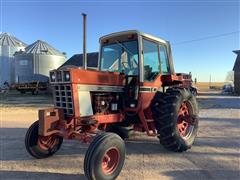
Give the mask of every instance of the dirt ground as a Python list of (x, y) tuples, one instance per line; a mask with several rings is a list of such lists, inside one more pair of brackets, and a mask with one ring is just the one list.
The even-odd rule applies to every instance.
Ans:
[(194, 82), (193, 85), (197, 87), (198, 91), (202, 91), (202, 92), (204, 91), (205, 92), (210, 90), (210, 86), (213, 88), (221, 90), (224, 84), (227, 84), (223, 82), (210, 82), (212, 83), (206, 82), (198, 82), (195, 84)]
[[(193, 147), (189, 151), (182, 153), (173, 153), (166, 150), (160, 145), (157, 138), (151, 138), (141, 134), (136, 135), (126, 142), (127, 154), (124, 168), (118, 178), (118, 180), (142, 180), (199, 179), (213, 179), (220, 180), (225, 179), (236, 180), (240, 178), (240, 97), (232, 96), (224, 96), (220, 94), (212, 93), (205, 93), (198, 96), (200, 111), (200, 123), (198, 136)], [(0, 163), (0, 180), (19, 179), (34, 179), (32, 180), (43, 179), (59, 180), (65, 179), (74, 180), (76, 179), (85, 180), (83, 169), (83, 164), (84, 154), (87, 148), (87, 145), (74, 141), (65, 141), (60, 151), (48, 159), (38, 160), (33, 159), (26, 151), (24, 145), (24, 137), (28, 127), (37, 119), (37, 110), (43, 108), (52, 106), (51, 96), (41, 95), (36, 96), (11, 94), (5, 98), (1, 96), (0, 103), (0, 144)]]

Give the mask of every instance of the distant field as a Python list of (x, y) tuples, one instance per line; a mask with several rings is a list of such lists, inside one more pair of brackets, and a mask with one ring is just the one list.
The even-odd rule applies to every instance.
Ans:
[(211, 82), (211, 84), (208, 82), (198, 82), (196, 85), (194, 84), (198, 89), (200, 91), (208, 91), (210, 90), (210, 86), (214, 88), (213, 89), (217, 90), (221, 90), (222, 86), (223, 88), (224, 82)]

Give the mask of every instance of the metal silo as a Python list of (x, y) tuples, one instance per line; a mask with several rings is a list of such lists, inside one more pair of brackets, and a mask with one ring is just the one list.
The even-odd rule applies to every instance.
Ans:
[(14, 56), (13, 56), (16, 51), (23, 50), (26, 46), (26, 44), (14, 37), (7, 33), (4, 33), (0, 34), (0, 86), (6, 81), (11, 84), (12, 83), (14, 82), (14, 66), (15, 68), (14, 61)]
[(15, 56), (15, 79), (17, 83), (29, 82), (34, 81), (41, 81), (43, 82), (48, 81), (49, 75), (49, 71), (55, 69), (56, 69), (60, 66), (66, 61), (66, 57), (60, 52), (45, 42), (40, 40), (37, 40), (37, 41), (30, 45), (26, 47), (24, 52), (17, 52)]

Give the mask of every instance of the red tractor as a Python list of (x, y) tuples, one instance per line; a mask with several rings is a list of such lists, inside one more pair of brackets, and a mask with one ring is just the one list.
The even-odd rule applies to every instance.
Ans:
[(91, 180), (111, 180), (116, 178), (119, 174), (124, 164), (125, 156), (125, 148), (124, 139), (128, 138), (129, 132), (136, 131), (144, 132), (149, 136), (154, 136), (160, 138), (160, 144), (171, 151), (178, 152), (182, 152), (188, 150), (192, 145), (196, 136), (198, 128), (198, 109), (196, 99), (191, 92), (188, 87), (181, 86), (183, 78), (181, 74), (175, 74), (173, 64), (171, 50), (169, 42), (135, 30), (131, 30), (107, 35), (100, 38), (99, 66), (96, 70), (84, 68), (71, 68), (63, 70), (55, 70), (50, 72), (50, 82), (53, 92), (55, 108), (42, 110), (39, 111), (39, 120), (32, 124), (28, 130), (26, 135), (25, 142), (27, 151), (35, 158), (46, 158), (51, 156), (59, 150), (64, 139), (73, 139), (88, 143), (90, 144), (85, 156), (84, 163), (84, 171), (87, 178)]

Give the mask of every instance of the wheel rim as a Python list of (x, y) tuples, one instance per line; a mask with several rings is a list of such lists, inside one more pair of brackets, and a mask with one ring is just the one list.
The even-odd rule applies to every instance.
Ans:
[(106, 174), (112, 174), (115, 170), (117, 167), (119, 163), (120, 155), (119, 151), (115, 147), (113, 148), (109, 148), (104, 155), (102, 162), (102, 169), (105, 175)]
[(178, 130), (179, 133), (182, 138), (187, 139), (191, 137), (194, 127), (194, 122), (192, 118), (192, 108), (190, 104), (186, 101), (184, 101), (181, 105), (178, 114), (177, 126)]
[(40, 148), (44, 150), (48, 150), (53, 149), (56, 144), (58, 143), (58, 139), (54, 136), (39, 136), (38, 139), (38, 144)]

